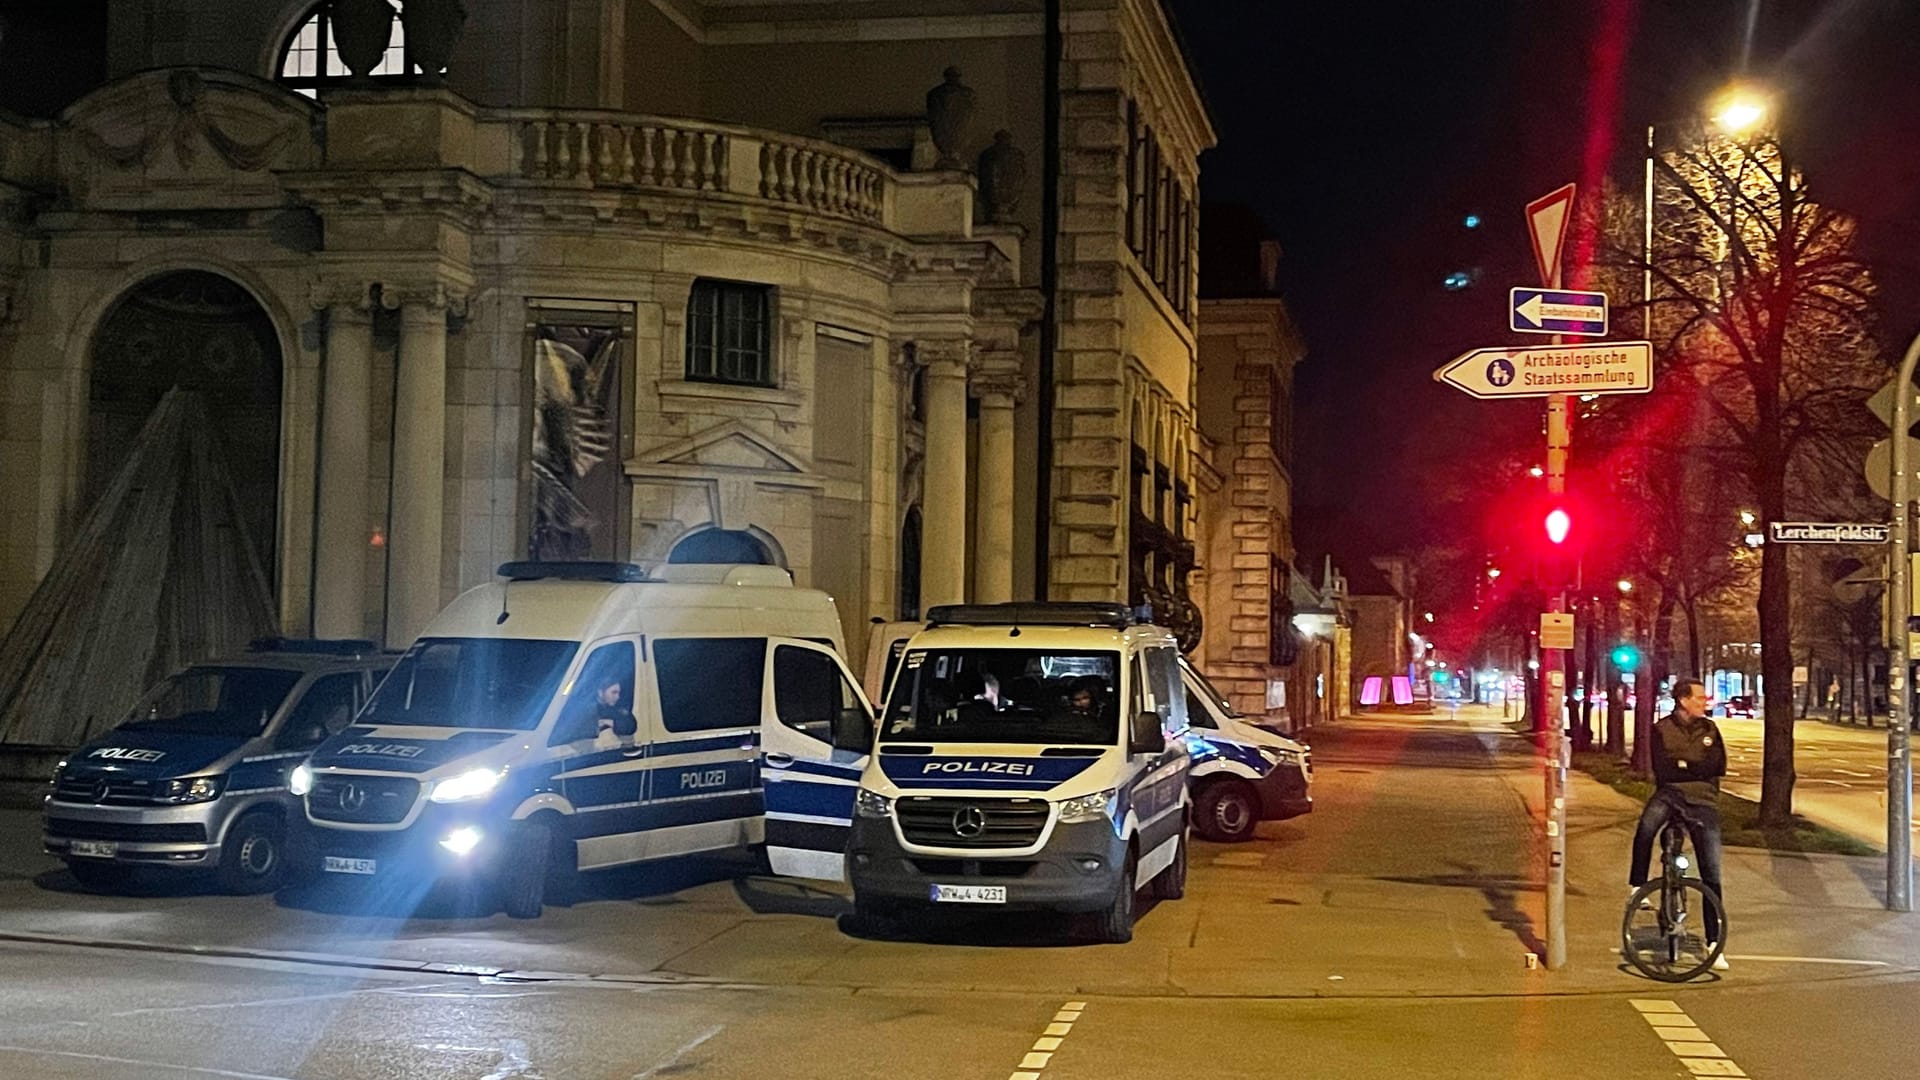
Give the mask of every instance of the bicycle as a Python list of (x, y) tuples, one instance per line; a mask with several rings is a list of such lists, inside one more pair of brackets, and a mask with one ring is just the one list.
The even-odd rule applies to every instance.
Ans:
[(1689, 981), (1711, 969), (1725, 947), (1727, 924), (1721, 898), (1699, 878), (1687, 876), (1692, 861), (1683, 851), (1689, 824), (1685, 811), (1677, 808), (1661, 831), (1662, 871), (1659, 877), (1640, 886), (1629, 898), (1622, 926), (1622, 953), (1631, 965), (1652, 980), (1676, 983)]

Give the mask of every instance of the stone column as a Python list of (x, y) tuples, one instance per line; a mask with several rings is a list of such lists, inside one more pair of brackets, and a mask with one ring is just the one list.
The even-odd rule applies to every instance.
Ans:
[(1014, 408), (1021, 390), (1018, 370), (976, 373), (973, 389), (979, 404), (979, 440), (977, 467), (974, 545), (974, 601), (978, 603), (1004, 603), (1013, 600), (1014, 430)]
[(358, 638), (365, 634), (368, 528), (370, 379), (372, 331), (369, 284), (363, 282), (340, 289), (326, 297), (327, 337), (324, 357), (314, 555), (313, 633), (319, 638)]
[(440, 609), (445, 445), (447, 317), (448, 299), (444, 288), (402, 292), (398, 297), (401, 320), (395, 397), (385, 645), (403, 649), (415, 639)]
[(922, 504), (923, 524), (921, 591), (923, 612), (932, 605), (965, 602), (966, 571), (966, 395), (968, 343), (961, 339), (916, 342), (916, 360), (925, 367), (926, 443)]

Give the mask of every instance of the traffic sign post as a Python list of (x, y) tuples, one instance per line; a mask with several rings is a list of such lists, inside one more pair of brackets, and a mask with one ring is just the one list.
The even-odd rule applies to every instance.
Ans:
[(1648, 341), (1628, 341), (1596, 344), (1482, 348), (1465, 353), (1435, 370), (1432, 377), (1478, 398), (1491, 399), (1635, 393), (1647, 393), (1653, 388), (1652, 347)]
[(1608, 300), (1605, 293), (1515, 287), (1510, 290), (1510, 329), (1517, 332), (1543, 334), (1566, 334), (1603, 337), (1609, 332)]
[[(1893, 629), (1888, 677), (1889, 703), (1888, 752), (1886, 805), (1888, 817), (1885, 907), (1895, 912), (1911, 912), (1914, 874), (1912, 860), (1912, 774), (1909, 727), (1910, 719), (1908, 679), (1915, 650), (1907, 632), (1911, 615), (1909, 514), (1915, 441), (1907, 435), (1914, 418), (1913, 376), (1920, 361), (1920, 338), (1917, 334), (1906, 351), (1894, 383), (1883, 392), (1892, 399), (1888, 418), (1892, 431), (1889, 459), (1892, 551), (1889, 587)], [(1868, 483), (1874, 482), (1874, 468), (1868, 464)]]

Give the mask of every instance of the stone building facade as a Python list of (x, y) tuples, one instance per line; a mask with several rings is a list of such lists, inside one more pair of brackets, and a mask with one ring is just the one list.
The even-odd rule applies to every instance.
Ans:
[(933, 17), (911, 1), (746, 6), (706, 0), (467, 1), (464, 34), (434, 23), (450, 5), (417, 3), (370, 43), (366, 3), (132, 0), (109, 7), (104, 82), (52, 117), (0, 117), (0, 450), (12, 512), (0, 536), (0, 626), (13, 619), (94, 506), (158, 395), (177, 384), (206, 396), (250, 517), (232, 530), (258, 549), (280, 631), (409, 641), (446, 599), (514, 557), (773, 562), (836, 596), (854, 650), (871, 618), (909, 617), (933, 603), (1022, 597), (1156, 599), (1199, 634), (1184, 582), (1192, 567), (1198, 157), (1214, 136), (1171, 24), (1156, 0), (1064, 0), (1060, 39), (1057, 252), (1045, 275), (1046, 44), (1040, 2), (948, 3)]
[(1303, 727), (1321, 714), (1330, 654), (1318, 646), (1331, 646), (1319, 624), (1295, 618), (1302, 609), (1320, 610), (1318, 593), (1294, 567), (1292, 430), (1294, 373), (1306, 349), (1278, 291), (1279, 246), (1250, 214), (1238, 208), (1209, 209), (1206, 281), (1201, 302), (1198, 420), (1212, 478), (1200, 528), (1205, 569), (1196, 592), (1204, 614), (1205, 633), (1194, 659), (1240, 711)]

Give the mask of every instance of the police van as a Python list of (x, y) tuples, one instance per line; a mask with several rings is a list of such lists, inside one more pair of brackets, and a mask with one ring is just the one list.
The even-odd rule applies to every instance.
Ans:
[(316, 838), (319, 870), (329, 879), (422, 884), (453, 877), (496, 886), (510, 916), (537, 917), (551, 876), (762, 843), (775, 874), (839, 879), (863, 756), (833, 746), (866, 741), (874, 715), (841, 658), (842, 632), (833, 601), (825, 593), (793, 587), (786, 570), (765, 566), (521, 562), (502, 565), (499, 580), (462, 593), (411, 645), (353, 726), (320, 747), (294, 778)]
[(1251, 839), (1259, 821), (1289, 819), (1312, 811), (1310, 750), (1306, 745), (1271, 730), (1234, 711), (1228, 702), (1184, 656), (1180, 662), (1191, 729), (1191, 785), (1194, 808), (1194, 829), (1205, 839), (1220, 842), (1238, 842)]
[(1137, 890), (1171, 901), (1185, 892), (1189, 812), (1186, 702), (1175, 641), (1164, 629), (1139, 623), (1123, 604), (1013, 604), (934, 607), (925, 629), (911, 637), (898, 661), (871, 758), (860, 780), (847, 865), (858, 919), (871, 923), (960, 904), (1080, 912), (1096, 938), (1114, 943), (1131, 940)]
[(220, 887), (232, 892), (270, 892), (283, 881), (302, 830), (301, 802), (288, 791), (289, 773), (323, 740), (346, 727), (394, 659), (369, 642), (264, 639), (242, 656), (188, 666), (149, 690), (119, 726), (73, 751), (57, 768), (43, 806), (43, 843), (85, 887), (103, 891), (121, 888), (136, 870), (213, 870)]

